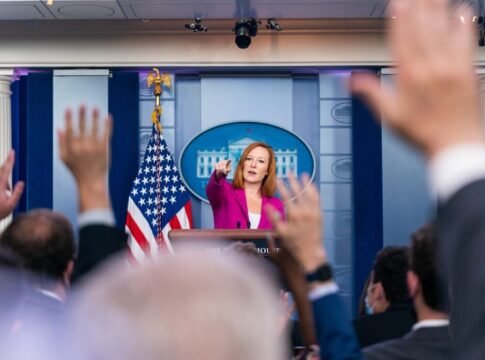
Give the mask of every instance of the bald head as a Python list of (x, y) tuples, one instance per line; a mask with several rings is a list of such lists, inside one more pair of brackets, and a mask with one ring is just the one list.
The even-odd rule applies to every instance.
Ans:
[(0, 245), (11, 250), (18, 255), (24, 267), (43, 278), (47, 278), (55, 280), (62, 279), (69, 263), (74, 258), (75, 248), (73, 232), (72, 227), (69, 222), (62, 214), (45, 209), (31, 211), (27, 213), (19, 215), (5, 230), (0, 237)]
[(75, 316), (77, 329), (89, 346), (79, 346), (95, 353), (84, 354), (95, 359), (99, 354), (108, 358), (127, 359), (136, 358), (222, 360), (244, 360), (257, 359), (278, 360), (284, 358), (277, 327), (278, 297), (273, 284), (262, 269), (263, 265), (234, 254), (222, 256), (210, 255), (201, 251), (179, 251), (175, 254), (135, 269), (128, 269), (124, 266), (113, 267), (103, 274), (99, 275), (83, 290)]

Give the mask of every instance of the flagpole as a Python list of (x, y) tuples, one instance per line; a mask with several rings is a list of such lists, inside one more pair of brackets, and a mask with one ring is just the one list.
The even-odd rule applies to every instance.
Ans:
[(152, 114), (152, 121), (155, 127), (157, 133), (156, 136), (156, 166), (157, 196), (156, 200), (157, 212), (157, 228), (156, 241), (159, 248), (164, 243), (162, 231), (162, 214), (161, 191), (161, 159), (160, 138), (162, 134), (161, 118), (162, 110), (160, 99), (163, 92), (163, 85), (167, 88), (171, 88), (171, 82), (169, 74), (165, 73), (160, 74), (159, 69), (157, 68), (153, 68), (153, 72), (149, 73), (147, 77), (147, 84), (149, 88), (153, 85), (153, 91), (155, 98), (155, 105)]
[(136, 262), (141, 263), (149, 258), (155, 257), (160, 254), (168, 254), (174, 252), (168, 233), (171, 229), (190, 229), (192, 225), (192, 216), (190, 196), (184, 183), (170, 151), (163, 136), (161, 124), (162, 107), (161, 103), (162, 91), (171, 87), (171, 80), (169, 74), (160, 74), (157, 68), (147, 76), (147, 88), (155, 87), (153, 91), (155, 102), (152, 117), (153, 123), (152, 132), (136, 177), (133, 182), (128, 201), (127, 212), (127, 219), (125, 225), (128, 232), (128, 244), (131, 254)]

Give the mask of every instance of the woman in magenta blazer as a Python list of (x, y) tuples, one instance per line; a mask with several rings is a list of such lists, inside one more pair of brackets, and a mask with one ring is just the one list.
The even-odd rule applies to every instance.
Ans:
[(256, 142), (249, 145), (244, 151), (235, 170), (233, 184), (229, 183), (225, 178), (231, 170), (231, 160), (224, 160), (217, 163), (206, 188), (206, 192), (213, 211), (214, 219), (214, 225), (216, 229), (270, 229), (272, 226), (264, 210), (266, 204), (270, 204), (278, 210), (282, 218), (285, 218), (284, 206), (281, 200), (273, 196), (276, 188), (276, 164), (274, 152), (269, 146), (261, 142)]

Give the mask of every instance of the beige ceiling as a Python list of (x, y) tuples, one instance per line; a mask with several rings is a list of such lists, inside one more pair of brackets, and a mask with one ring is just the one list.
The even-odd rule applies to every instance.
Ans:
[(196, 17), (201, 17), (207, 19), (230, 19), (253, 16), (259, 18), (270, 18), (268, 17), (295, 19), (316, 18), (381, 18), (385, 16), (388, 0), (272, 0), (129, 0), (99, 0), (95, 1), (77, 0), (54, 0), (53, 4), (49, 6), (46, 0), (31, 1), (21, 0), (10, 1), (0, 0), (0, 20), (55, 20), (78, 19), (188, 19)]
[[(59, 34), (64, 33), (112, 32), (157, 31), (187, 33), (184, 25), (196, 17), (201, 17), (204, 24), (209, 26), (209, 33), (214, 34), (231, 32), (235, 20), (248, 17), (254, 17), (262, 21), (261, 32), (268, 32), (263, 25), (268, 18), (277, 18), (285, 33), (344, 32), (380, 32), (384, 27), (384, 21), (389, 15), (387, 11), (389, 0), (93, 0), (53, 0), (53, 5), (48, 5), (46, 0), (29, 1), (25, 0), (0, 0), (0, 33), (5, 34), (24, 32), (33, 36), (37, 33), (46, 32)], [(481, 12), (481, 4), (483, 0), (476, 0), (472, 2), (476, 12)], [(454, 5), (471, 1), (463, 0), (451, 0)]]

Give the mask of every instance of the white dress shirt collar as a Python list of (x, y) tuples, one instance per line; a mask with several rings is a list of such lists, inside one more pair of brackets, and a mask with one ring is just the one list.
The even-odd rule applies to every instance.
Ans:
[(43, 289), (37, 288), (36, 287), (36, 291), (37, 291), (48, 297), (52, 298), (59, 301), (59, 302), (63, 302), (62, 298), (60, 297), (55, 293), (51, 291)]
[(422, 328), (449, 326), (449, 320), (447, 319), (433, 319), (431, 320), (423, 320), (416, 323), (412, 328), (413, 331)]
[(429, 179), (432, 190), (441, 201), (447, 201), (456, 192), (465, 186), (475, 181), (485, 178), (485, 145), (478, 143), (465, 143), (452, 146), (445, 149), (440, 152), (432, 158), (429, 164)]

